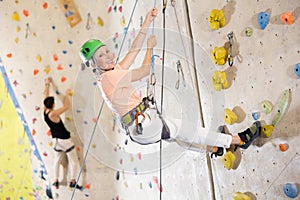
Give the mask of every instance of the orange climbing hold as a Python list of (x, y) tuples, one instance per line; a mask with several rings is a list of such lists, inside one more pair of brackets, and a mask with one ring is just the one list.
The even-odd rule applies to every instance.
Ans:
[(56, 61), (58, 60), (58, 56), (55, 54), (53, 54), (53, 60)]
[(67, 78), (63, 76), (62, 78), (61, 76), (61, 82), (65, 82)]
[(46, 2), (44, 3), (43, 3), (42, 7), (45, 9), (49, 8), (48, 7), (48, 3)]
[(91, 188), (91, 184), (90, 183), (86, 183), (85, 186), (86, 189), (90, 189)]
[(57, 70), (63, 70), (63, 68), (61, 64), (60, 63), (57, 67)]
[(284, 152), (288, 150), (289, 146), (288, 144), (279, 144), (279, 147), (280, 151)]
[(11, 58), (12, 57), (12, 53), (8, 53), (6, 56), (8, 57), (6, 58)]
[(34, 75), (34, 76), (38, 74), (39, 72), (39, 70), (38, 69), (34, 69), (33, 73)]
[(49, 129), (46, 134), (48, 135), (46, 136), (51, 136), (51, 131)]
[(282, 22), (289, 25), (293, 24), (294, 20), (293, 19), (293, 13), (291, 12), (286, 12), (281, 14), (280, 18)]
[(29, 14), (28, 10), (24, 9), (23, 11), (23, 15), (26, 17), (30, 16), (29, 15)]

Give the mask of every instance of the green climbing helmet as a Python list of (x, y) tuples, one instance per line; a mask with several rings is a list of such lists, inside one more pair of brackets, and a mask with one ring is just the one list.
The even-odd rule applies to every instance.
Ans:
[(99, 48), (103, 46), (105, 46), (106, 45), (99, 40), (95, 39), (91, 39), (89, 40), (83, 44), (80, 50), (80, 56), (83, 62), (85, 62), (89, 61), (94, 54), (97, 50)]

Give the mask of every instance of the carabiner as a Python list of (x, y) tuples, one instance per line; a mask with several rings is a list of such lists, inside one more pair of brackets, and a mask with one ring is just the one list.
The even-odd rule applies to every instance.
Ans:
[(229, 40), (229, 48), (228, 53), (229, 51), (228, 56), (228, 63), (230, 67), (233, 66), (233, 57), (232, 53), (233, 43), (233, 32), (230, 32), (227, 36)]

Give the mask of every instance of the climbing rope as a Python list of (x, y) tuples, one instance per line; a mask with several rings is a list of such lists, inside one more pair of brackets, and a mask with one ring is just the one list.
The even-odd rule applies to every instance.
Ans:
[(138, 0), (136, 0), (133, 8), (128, 22), (129, 22), (127, 26), (126, 28), (125, 26), (125, 31), (124, 36), (122, 40), (120, 48), (118, 53), (117, 58), (115, 62), (116, 63), (118, 63), (119, 58), (121, 53), (122, 47), (123, 49), (124, 42), (128, 32), (130, 24), (131, 24), (132, 18), (135, 11)]
[[(95, 133), (96, 128), (102, 112), (104, 104), (104, 100), (102, 100), (101, 106), (94, 126), (90, 140), (82, 163), (79, 174), (78, 175), (76, 182), (76, 184), (72, 192), (71, 200), (73, 200), (75, 193), (77, 185), (83, 170), (90, 147), (92, 141)], [(131, 23), (133, 15), (135, 11), (138, 0), (136, 0), (133, 8), (131, 14), (130, 19), (129, 19), (127, 27), (125, 29), (125, 33), (123, 38), (122, 41), (115, 63), (117, 63), (119, 59), (120, 54), (123, 47), (124, 42), (128, 32), (129, 27)]]
[[(160, 115), (162, 115), (163, 103), (163, 97), (164, 79), (164, 70), (165, 46), (165, 13), (167, 2), (166, 0), (163, 0), (163, 45), (162, 62), (162, 76), (161, 85), (162, 83), (161, 90), (161, 108)], [(162, 200), (162, 140), (160, 140), (160, 200)]]
[(71, 200), (72, 200), (75, 194), (76, 188), (81, 175), (83, 170), (83, 168), (85, 164), (88, 153), (89, 150), (94, 136), (95, 132), (100, 116), (101, 115), (104, 104), (104, 102), (103, 100), (98, 114), (97, 119), (95, 123), (91, 137), (89, 141), (89, 143), (85, 154), (84, 157), (81, 168), (80, 169), (79, 174), (76, 181), (76, 184), (72, 192)]

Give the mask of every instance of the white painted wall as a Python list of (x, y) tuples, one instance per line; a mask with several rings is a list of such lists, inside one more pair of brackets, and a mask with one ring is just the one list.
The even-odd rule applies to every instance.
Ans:
[[(166, 118), (179, 119), (181, 137), (193, 138), (195, 134), (190, 131), (201, 127), (195, 80), (195, 74), (198, 79), (205, 124), (208, 129), (223, 124), (223, 108), (241, 107), (246, 117), (239, 123), (227, 126), (232, 135), (243, 130), (253, 123), (252, 112), (260, 111), (263, 122), (269, 124), (272, 115), (263, 115), (260, 109), (260, 103), (266, 99), (276, 104), (281, 93), (289, 87), (292, 91), (292, 99), (289, 111), (275, 129), (271, 138), (260, 138), (255, 146), (251, 146), (247, 151), (239, 151), (240, 163), (237, 169), (228, 171), (223, 166), (220, 158), (212, 160), (215, 192), (216, 199), (232, 199), (235, 192), (239, 191), (252, 193), (253, 199), (286, 199), (282, 187), (287, 181), (300, 184), (298, 147), (299, 133), (299, 99), (298, 88), (299, 80), (293, 72), (294, 65), (299, 62), (300, 40), (299, 10), (300, 1), (288, 0), (243, 2), (239, 1), (216, 1), (210, 2), (202, 1), (188, 1), (189, 15), (195, 48), (196, 73), (194, 73), (192, 50), (189, 40), (188, 18), (183, 1), (176, 1), (175, 7), (178, 18), (177, 22), (174, 8), (169, 0), (166, 9), (166, 49), (165, 62), (166, 72), (165, 77), (164, 114)], [(106, 12), (112, 2), (100, 0), (85, 2), (75, 1), (82, 18), (82, 22), (70, 29), (57, 1), (48, 2), (48, 9), (42, 9), (43, 2), (33, 1), (29, 2), (7, 1), (0, 2), (1, 15), (0, 40), (1, 45), (0, 54), (11, 81), (19, 83), (14, 89), (31, 129), (38, 131), (35, 138), (40, 151), (49, 153), (44, 159), (51, 176), (52, 172), (51, 138), (45, 135), (48, 129), (42, 118), (42, 111), (35, 111), (36, 106), (42, 107), (44, 77), (51, 76), (62, 94), (67, 88), (72, 88), (74, 92), (72, 110), (65, 115), (68, 127), (75, 133), (77, 143), (87, 146), (91, 137), (94, 124), (93, 119), (97, 116), (101, 103), (100, 91), (93, 85), (93, 78), (88, 71), (80, 71), (80, 61), (78, 50), (83, 42), (91, 38), (99, 38), (111, 45), (112, 49), (117, 53), (116, 44), (120, 46), (124, 30), (119, 20), (124, 16), (127, 25), (135, 1), (114, 1), (116, 7), (123, 6), (123, 12)], [(86, 161), (84, 177), (85, 183), (91, 184), (91, 188), (76, 192), (75, 199), (159, 199), (159, 191), (154, 179), (159, 177), (159, 144), (140, 147), (130, 141), (125, 145), (126, 138), (118, 127), (112, 132), (113, 119), (110, 111), (105, 106)], [(200, 152), (186, 151), (174, 144), (163, 143), (163, 168), (162, 173), (163, 199), (210, 199), (212, 191), (210, 187), (205, 147)], [(230, 88), (220, 92), (213, 91), (210, 81), (211, 75), (215, 70), (229, 70), (228, 64), (217, 66), (212, 63), (210, 56), (213, 47), (223, 45), (228, 41), (227, 35), (231, 30), (234, 34), (242, 61), (234, 60), (235, 77)], [(153, 2), (140, 1), (137, 5), (123, 49), (126, 53), (140, 25), (140, 18), (153, 6)], [(215, 31), (211, 30), (207, 19), (211, 9), (224, 9), (227, 22), (225, 27)], [(155, 32), (159, 42), (154, 54), (162, 56), (162, 23), (161, 2), (156, 2), (160, 14), (155, 21)], [(265, 30), (260, 30), (257, 24), (257, 13), (271, 9), (271, 20)], [(179, 90), (174, 89), (177, 77), (176, 62), (179, 58), (182, 62), (187, 87), (180, 85)], [(297, 16), (293, 25), (284, 25), (278, 20), (280, 13), (294, 11)], [(52, 191), (58, 199), (69, 199), (72, 191), (65, 187)], [(290, 147), (285, 153), (278, 151), (278, 143), (287, 142)], [(253, 27), (253, 35), (249, 37), (244, 36), (243, 31), (248, 26)], [(11, 16), (15, 10), (20, 14), (20, 21), (12, 21)], [(86, 30), (87, 14), (91, 14), (91, 28)], [(160, 61), (156, 60), (157, 79), (160, 80)], [(101, 17), (104, 23), (103, 27), (97, 25), (97, 17)], [(86, 148), (82, 148), (78, 152), (81, 160), (85, 153)], [(27, 22), (30, 27), (29, 37), (25, 39)], [(135, 68), (141, 63), (142, 53), (135, 63)], [(22, 13), (23, 9), (29, 10), (29, 16), (25, 17)], [(51, 70), (48, 75), (42, 70), (49, 66)], [(41, 63), (36, 60), (37, 54), (41, 57)], [(39, 70), (38, 75), (32, 75), (35, 69)], [(58, 56), (58, 61), (53, 60), (54, 53)], [(120, 178), (116, 181), (116, 174), (119, 170)], [(64, 70), (56, 69), (60, 63)], [(60, 81), (63, 76), (68, 79), (64, 82)], [(34, 117), (38, 119), (36, 123), (31, 122)], [(12, 58), (6, 57), (11, 52)], [(160, 88), (157, 92), (159, 100)], [(119, 34), (115, 41), (116, 32)], [(189, 104), (190, 99), (195, 99)]]

